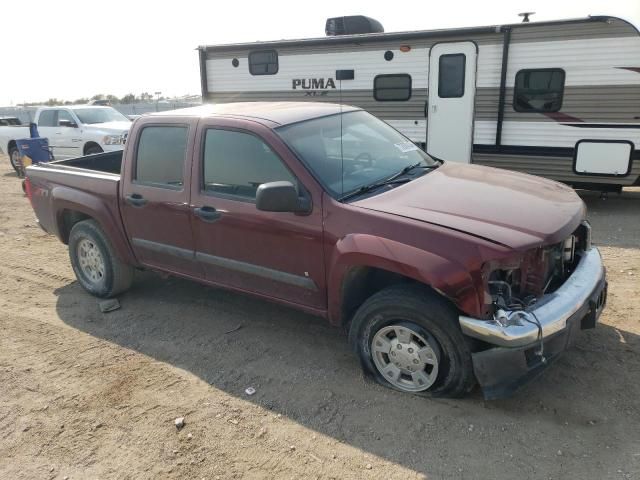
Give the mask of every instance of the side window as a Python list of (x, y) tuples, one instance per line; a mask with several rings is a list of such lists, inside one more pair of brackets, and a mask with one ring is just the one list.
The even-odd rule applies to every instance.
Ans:
[(251, 75), (273, 75), (277, 73), (279, 68), (278, 61), (278, 55), (276, 50), (264, 50), (258, 51), (250, 52), (248, 57), (249, 69)]
[(250, 200), (255, 199), (257, 189), (261, 184), (274, 181), (289, 181), (297, 186), (297, 181), (278, 156), (270, 147), (259, 138), (252, 134), (235, 131), (215, 129), (208, 129), (205, 138), (203, 167), (204, 173), (204, 188), (206, 192), (240, 196)]
[(374, 78), (374, 98), (378, 101), (405, 101), (411, 99), (412, 89), (412, 79), (410, 75), (406, 74), (390, 74), (388, 75), (379, 75)]
[(135, 175), (134, 180), (138, 183), (149, 183), (162, 187), (179, 188), (183, 186), (183, 174), (188, 130), (187, 126), (148, 126), (141, 131), (138, 143), (135, 167)]
[(551, 69), (530, 69), (518, 71), (515, 78), (515, 82), (513, 106), (517, 112), (556, 112), (561, 109), (565, 79), (565, 70), (549, 68)]
[(440, 56), (439, 60), (438, 77), (438, 96), (441, 98), (459, 98), (464, 96), (466, 56), (463, 54), (447, 54)]
[(74, 120), (69, 112), (65, 110), (58, 110), (58, 116), (57, 121), (59, 126), (61, 125), (61, 121), (75, 123), (75, 120)]
[(55, 126), (55, 110), (45, 110), (40, 113), (38, 120), (38, 126), (47, 127), (51, 127)]

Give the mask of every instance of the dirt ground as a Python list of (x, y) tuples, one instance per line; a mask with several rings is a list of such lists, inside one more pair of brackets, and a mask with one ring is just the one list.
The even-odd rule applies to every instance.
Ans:
[[(37, 228), (31, 208), (5, 158), (0, 160), (0, 479), (278, 478), (481, 479), (620, 479), (640, 477), (640, 189), (604, 200), (593, 194), (584, 195), (591, 211), (595, 239), (605, 257), (610, 281), (609, 303), (598, 329), (583, 332), (577, 345), (560, 358), (543, 376), (508, 400), (485, 402), (478, 390), (463, 400), (431, 400), (393, 392), (364, 379), (342, 333), (319, 319), (262, 301), (176, 279), (165, 280), (152, 273), (141, 274), (131, 291), (120, 297), (122, 309), (102, 315), (95, 300), (76, 284), (64, 245)], [(178, 432), (173, 419), (185, 416), (186, 426)], [(257, 389), (254, 396), (244, 394), (247, 386)]]

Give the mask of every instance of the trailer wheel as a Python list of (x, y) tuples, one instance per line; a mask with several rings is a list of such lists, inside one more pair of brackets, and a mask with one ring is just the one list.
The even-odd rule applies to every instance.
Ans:
[(72, 266), (77, 279), (83, 288), (92, 295), (103, 298), (110, 298), (128, 289), (133, 281), (134, 269), (130, 266), (120, 261), (115, 254), (114, 250), (105, 234), (94, 220), (85, 220), (75, 224), (71, 230), (69, 240), (69, 253)]
[(22, 176), (22, 164), (20, 159), (20, 155), (19, 151), (17, 147), (11, 147), (9, 150), (9, 159), (11, 164), (13, 168), (20, 177)]
[(459, 397), (470, 391), (475, 384), (475, 379), (470, 351), (458, 324), (458, 315), (456, 310), (434, 292), (419, 285), (396, 285), (380, 291), (365, 301), (355, 314), (349, 332), (349, 340), (359, 357), (364, 371), (382, 385), (404, 392), (444, 397)]

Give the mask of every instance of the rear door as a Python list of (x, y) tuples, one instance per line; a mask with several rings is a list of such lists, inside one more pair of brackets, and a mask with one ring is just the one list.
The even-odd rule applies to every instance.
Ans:
[(149, 121), (136, 124), (130, 136), (136, 142), (128, 145), (125, 156), (127, 160), (121, 182), (122, 186), (121, 211), (126, 231), (138, 260), (145, 265), (167, 271), (199, 278), (204, 275), (195, 261), (194, 243), (191, 225), (190, 193), (191, 169), (191, 159), (198, 118), (155, 118)]
[[(194, 158), (194, 181), (192, 185), (192, 201), (196, 255), (209, 281), (237, 289), (284, 300), (300, 305), (321, 309), (326, 308), (326, 297), (322, 233), (321, 191), (272, 130), (252, 122), (229, 119), (203, 119), (199, 126), (199, 150)], [(256, 210), (255, 199), (257, 187), (263, 183), (282, 180), (290, 181), (309, 194), (313, 202), (313, 211), (307, 215), (282, 212), (267, 212)]]
[(436, 158), (452, 162), (469, 163), (471, 159), (473, 136), (474, 104), (475, 100), (476, 78), (477, 46), (472, 42), (448, 42), (434, 45), (430, 50), (429, 67), (427, 152)]
[(58, 160), (65, 158), (63, 151), (59, 151), (59, 142), (56, 135), (57, 131), (57, 111), (54, 109), (46, 109), (40, 111), (37, 122), (38, 132), (41, 137), (48, 138), (50, 147), (52, 147), (54, 156)]

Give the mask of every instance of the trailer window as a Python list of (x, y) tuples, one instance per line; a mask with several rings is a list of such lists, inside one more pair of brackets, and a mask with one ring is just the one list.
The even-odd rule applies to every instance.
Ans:
[(249, 70), (252, 75), (273, 75), (277, 73), (279, 68), (278, 61), (278, 55), (276, 50), (264, 50), (260, 51), (249, 52)]
[(386, 75), (379, 75), (374, 78), (374, 98), (378, 101), (405, 101), (411, 99), (412, 89), (412, 79), (410, 75), (406, 74), (388, 74)]
[(559, 111), (562, 105), (563, 94), (565, 79), (565, 72), (561, 69), (528, 69), (518, 71), (515, 78), (515, 83), (513, 105), (514, 109), (518, 112), (555, 112)]
[(145, 127), (140, 134), (136, 157), (135, 172), (135, 182), (168, 188), (181, 189), (183, 185), (183, 171), (184, 167), (188, 128), (184, 126), (175, 126), (153, 126)]
[(446, 54), (440, 56), (438, 70), (438, 96), (441, 98), (459, 98), (464, 96), (466, 56), (463, 54)]
[(289, 181), (297, 186), (297, 181), (283, 163), (277, 154), (265, 143), (255, 135), (236, 131), (217, 129), (210, 129), (206, 131), (204, 150), (203, 168), (204, 178), (204, 190), (208, 193), (237, 196), (250, 200), (255, 199), (257, 188), (264, 183), (276, 181)]

